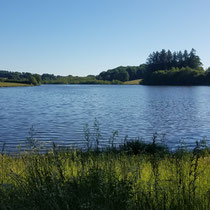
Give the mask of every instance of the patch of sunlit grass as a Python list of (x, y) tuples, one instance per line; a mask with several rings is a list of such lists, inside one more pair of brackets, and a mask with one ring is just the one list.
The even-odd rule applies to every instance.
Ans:
[(0, 82), (0, 87), (19, 87), (30, 86), (32, 85), (20, 83), (4, 82)]
[(133, 80), (124, 82), (123, 84), (128, 85), (139, 85), (142, 80), (143, 79), (139, 79), (137, 80)]
[(197, 152), (183, 152), (180, 156), (172, 153), (161, 156), (157, 151), (149, 153), (142, 153), (134, 154), (128, 153), (124, 150), (116, 152), (111, 151), (107, 152), (90, 151), (84, 152), (75, 150), (67, 151), (54, 151), (45, 154), (31, 153), (20, 154), (14, 157), (3, 154), (0, 157), (0, 204), (2, 208), (17, 209), (52, 209), (56, 208), (65, 209), (119, 209), (158, 209), (208, 209), (210, 204), (209, 196), (210, 194), (210, 166), (209, 161), (210, 157), (208, 152), (201, 154), (201, 150), (193, 150)]

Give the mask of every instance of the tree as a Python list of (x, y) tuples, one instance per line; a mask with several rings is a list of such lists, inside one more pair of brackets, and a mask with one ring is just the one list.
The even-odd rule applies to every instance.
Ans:
[(47, 73), (44, 74), (43, 73), (41, 77), (43, 81), (50, 80), (55, 80), (56, 78), (57, 77), (53, 74), (45, 74)]
[(38, 85), (38, 83), (35, 77), (34, 76), (30, 76), (29, 80), (29, 84)]
[(135, 80), (136, 79), (136, 75), (137, 71), (136, 68), (132, 67), (127, 67), (126, 70), (127, 71), (129, 75), (129, 79), (131, 80)]
[(177, 54), (177, 66), (178, 68), (182, 68), (183, 66), (183, 55), (181, 51), (180, 50)]
[(177, 52), (173, 52), (172, 57), (172, 62), (171, 67), (175, 67), (175, 69), (178, 65)]
[(151, 54), (149, 56), (146, 63), (148, 66), (148, 70), (152, 72), (157, 70), (161, 68), (160, 61), (160, 54), (157, 50), (156, 52), (154, 52)]
[(119, 72), (117, 74), (117, 78), (114, 79), (124, 82), (129, 80), (129, 75), (127, 71), (123, 69), (124, 70), (119, 70)]
[(36, 80), (38, 84), (41, 84), (42, 80), (41, 76), (38, 74), (33, 74), (33, 76)]
[(173, 59), (173, 55), (169, 49), (167, 52), (167, 69), (171, 69), (173, 66), (172, 65)]
[(148, 65), (146, 64), (141, 64), (138, 68), (136, 74), (136, 79), (140, 79), (144, 78), (145, 74), (146, 74), (148, 69)]
[(188, 66), (189, 55), (186, 49), (183, 54), (183, 66), (186, 67)]
[[(109, 70), (105, 72), (106, 71), (101, 72), (97, 77), (96, 75), (96, 79), (101, 80), (107, 80), (109, 81), (118, 80), (122, 82), (130, 80), (128, 79), (134, 79), (136, 74), (136, 70), (134, 69), (137, 67), (125, 67), (122, 66), (118, 67), (114, 69)], [(131, 74), (131, 78), (130, 77)]]
[(167, 69), (168, 65), (167, 54), (165, 49), (163, 49), (160, 53), (159, 60), (160, 66), (160, 70), (164, 70)]
[(196, 50), (192, 48), (191, 53), (190, 51), (188, 62), (188, 66), (194, 69), (198, 68), (202, 66), (201, 60), (200, 60), (199, 56), (196, 55)]
[(210, 68), (209, 66), (206, 70), (206, 72), (210, 72)]
[[(190, 67), (182, 67), (181, 69), (177, 68), (173, 68), (169, 71), (165, 70), (161, 70), (153, 72), (149, 77), (145, 77), (143, 81), (143, 84), (150, 85), (200, 85), (208, 83), (206, 81), (208, 74), (206, 76), (204, 71), (199, 71), (195, 69), (191, 69)], [(210, 73), (209, 75), (209, 84), (210, 82)]]
[(188, 67), (199, 70), (202, 66), (199, 56), (196, 55), (196, 52), (193, 48), (190, 53), (189, 55), (186, 49), (183, 54), (183, 51), (175, 52), (172, 53), (169, 49), (166, 53), (166, 49), (165, 51), (164, 49), (159, 52), (154, 52), (148, 56), (147, 63), (149, 71), (152, 72), (159, 70), (169, 70), (173, 67), (177, 68)]

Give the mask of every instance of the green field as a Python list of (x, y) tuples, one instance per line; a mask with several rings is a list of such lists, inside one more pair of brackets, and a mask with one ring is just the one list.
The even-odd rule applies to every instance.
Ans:
[(0, 87), (21, 87), (26, 86), (30, 86), (32, 85), (20, 83), (5, 82), (0, 82)]
[(143, 79), (136, 79), (138, 80), (133, 80), (124, 82), (123, 84), (128, 85), (139, 85), (142, 80)]
[(60, 150), (55, 146), (46, 154), (38, 154), (34, 148), (28, 153), (13, 156), (9, 156), (3, 153), (0, 156), (0, 209), (121, 209), (161, 209), (210, 209), (210, 160), (209, 149), (203, 149), (199, 143), (191, 152), (183, 150), (179, 150), (175, 153), (169, 152), (163, 147), (153, 143), (147, 145), (137, 142), (129, 142), (119, 149), (112, 147), (102, 152), (97, 149), (93, 150), (89, 148), (86, 152), (78, 150)]

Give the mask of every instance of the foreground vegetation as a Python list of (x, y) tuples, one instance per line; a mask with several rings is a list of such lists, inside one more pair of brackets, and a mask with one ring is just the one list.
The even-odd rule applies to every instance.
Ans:
[(44, 154), (39, 153), (36, 145), (38, 141), (29, 141), (32, 143), (29, 151), (15, 156), (4, 154), (3, 149), (0, 158), (0, 209), (121, 209), (210, 209), (210, 155), (209, 150), (205, 145), (204, 141), (198, 142), (193, 150), (188, 151), (182, 147), (178, 148), (176, 152), (170, 152), (166, 146), (158, 144), (156, 136), (153, 137), (152, 143), (144, 143), (140, 141), (126, 141), (120, 148), (115, 148), (114, 144), (115, 132), (110, 140), (110, 147), (103, 150), (99, 149), (97, 135), (95, 136), (96, 144), (93, 149), (90, 145), (88, 133), (86, 133), (86, 138), (87, 148), (85, 151), (73, 149), (60, 149), (54, 144), (52, 150)]

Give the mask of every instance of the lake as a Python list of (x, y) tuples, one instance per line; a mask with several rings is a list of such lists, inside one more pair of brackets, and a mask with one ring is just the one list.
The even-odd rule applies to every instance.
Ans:
[(142, 138), (146, 141), (150, 141), (156, 131), (159, 135), (159, 139), (164, 134), (166, 143), (170, 148), (175, 148), (183, 139), (189, 147), (193, 146), (196, 140), (200, 140), (205, 137), (209, 146), (210, 130), (210, 87), (204, 86), (185, 87), (153, 86), (142, 86), (138, 85), (134, 86), (122, 85), (41, 85), (43, 86), (29, 87), (0, 88), (0, 150), (4, 142), (6, 145), (6, 151), (15, 151), (20, 143), (24, 149), (26, 140), (32, 127), (34, 136), (40, 141), (48, 145), (53, 141), (60, 145), (79, 147), (84, 147), (84, 126), (88, 124), (91, 132), (93, 133), (95, 117), (98, 121), (101, 135), (100, 142), (100, 146), (106, 146), (113, 131), (117, 130), (119, 134), (115, 141), (122, 144), (126, 135), (130, 138)]

